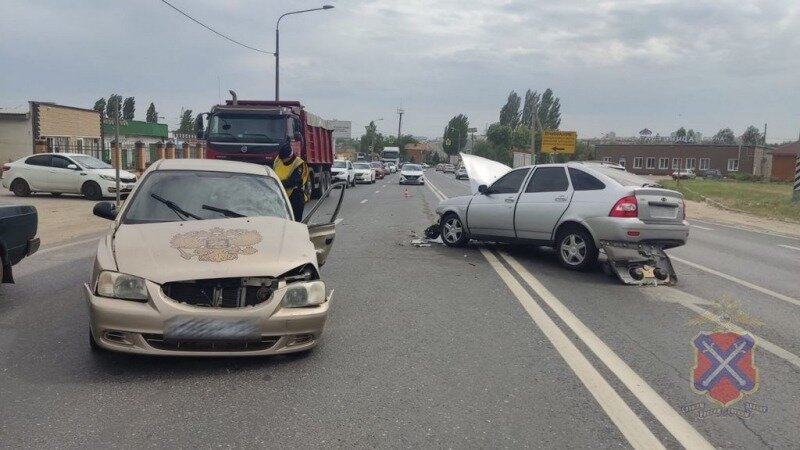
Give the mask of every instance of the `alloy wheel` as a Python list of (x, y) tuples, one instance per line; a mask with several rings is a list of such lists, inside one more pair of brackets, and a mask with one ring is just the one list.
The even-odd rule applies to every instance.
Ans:
[(562, 239), (559, 250), (561, 254), (563, 261), (570, 265), (577, 266), (583, 263), (587, 255), (587, 248), (586, 243), (581, 236), (574, 234), (568, 234)]

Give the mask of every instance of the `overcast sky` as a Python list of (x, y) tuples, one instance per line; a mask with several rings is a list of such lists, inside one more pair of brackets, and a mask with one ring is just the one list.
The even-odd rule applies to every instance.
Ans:
[[(353, 121), (354, 135), (371, 119), (383, 118), (379, 131), (397, 133), (397, 107), (404, 107), (403, 132), (438, 137), (451, 117), (463, 112), (480, 131), (496, 120), (510, 90), (552, 88), (562, 104), (562, 129), (577, 130), (580, 137), (593, 137), (612, 130), (619, 135), (633, 135), (645, 127), (664, 135), (684, 125), (709, 135), (729, 126), (739, 135), (747, 125), (768, 126), (769, 141), (797, 139), (800, 128), (800, 1), (702, 0), (672, 1), (650, 0), (593, 2), (565, 0), (330, 0), (336, 9), (286, 17), (281, 24), (281, 98), (299, 100), (320, 116)], [(151, 100), (168, 122), (174, 125), (182, 107), (205, 112), (232, 88), (243, 98), (271, 99), (274, 95), (274, 57), (231, 44), (183, 17), (158, 0), (68, 1), (4, 0), (0, 17), (0, 107), (24, 106), (29, 99), (90, 108), (96, 99), (114, 93), (136, 97), (137, 117), (142, 119)], [(170, 0), (173, 4), (238, 41), (270, 51), (275, 48), (274, 24), (280, 13), (320, 6), (319, 1), (233, 0)]]

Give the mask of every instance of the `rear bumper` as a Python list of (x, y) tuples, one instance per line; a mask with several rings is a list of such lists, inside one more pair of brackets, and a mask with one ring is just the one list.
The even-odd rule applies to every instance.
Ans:
[(646, 223), (636, 218), (594, 217), (583, 222), (593, 236), (599, 249), (600, 241), (616, 241), (634, 243), (644, 242), (666, 248), (671, 248), (685, 245), (689, 236), (689, 224), (685, 221), (679, 224), (668, 224)]
[(40, 240), (37, 236), (33, 238), (28, 240), (26, 252), (26, 256), (30, 256), (37, 252), (40, 246)]

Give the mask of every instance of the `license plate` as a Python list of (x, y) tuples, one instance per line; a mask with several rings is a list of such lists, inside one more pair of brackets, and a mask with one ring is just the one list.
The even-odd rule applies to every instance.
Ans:
[(177, 317), (167, 321), (164, 334), (164, 339), (174, 341), (257, 341), (261, 339), (260, 330), (256, 321), (249, 319), (217, 319), (205, 318)]
[(677, 217), (678, 208), (670, 206), (650, 206), (650, 213), (651, 217), (655, 218), (674, 219)]

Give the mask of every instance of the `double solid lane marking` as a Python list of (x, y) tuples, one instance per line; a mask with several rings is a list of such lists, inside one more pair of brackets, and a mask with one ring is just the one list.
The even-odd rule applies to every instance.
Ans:
[[(629, 406), (526, 290), (494, 255), (491, 251), (481, 246), (480, 251), (489, 264), (515, 296), (550, 342), (616, 426), (634, 448), (665, 448), (662, 444)], [(711, 444), (695, 429), (629, 366), (587, 327), (532, 275), (510, 256), (502, 252), (501, 256), (531, 288), (578, 337), (591, 350), (685, 448), (714, 448)], [(427, 184), (439, 201), (447, 198), (429, 180)]]

